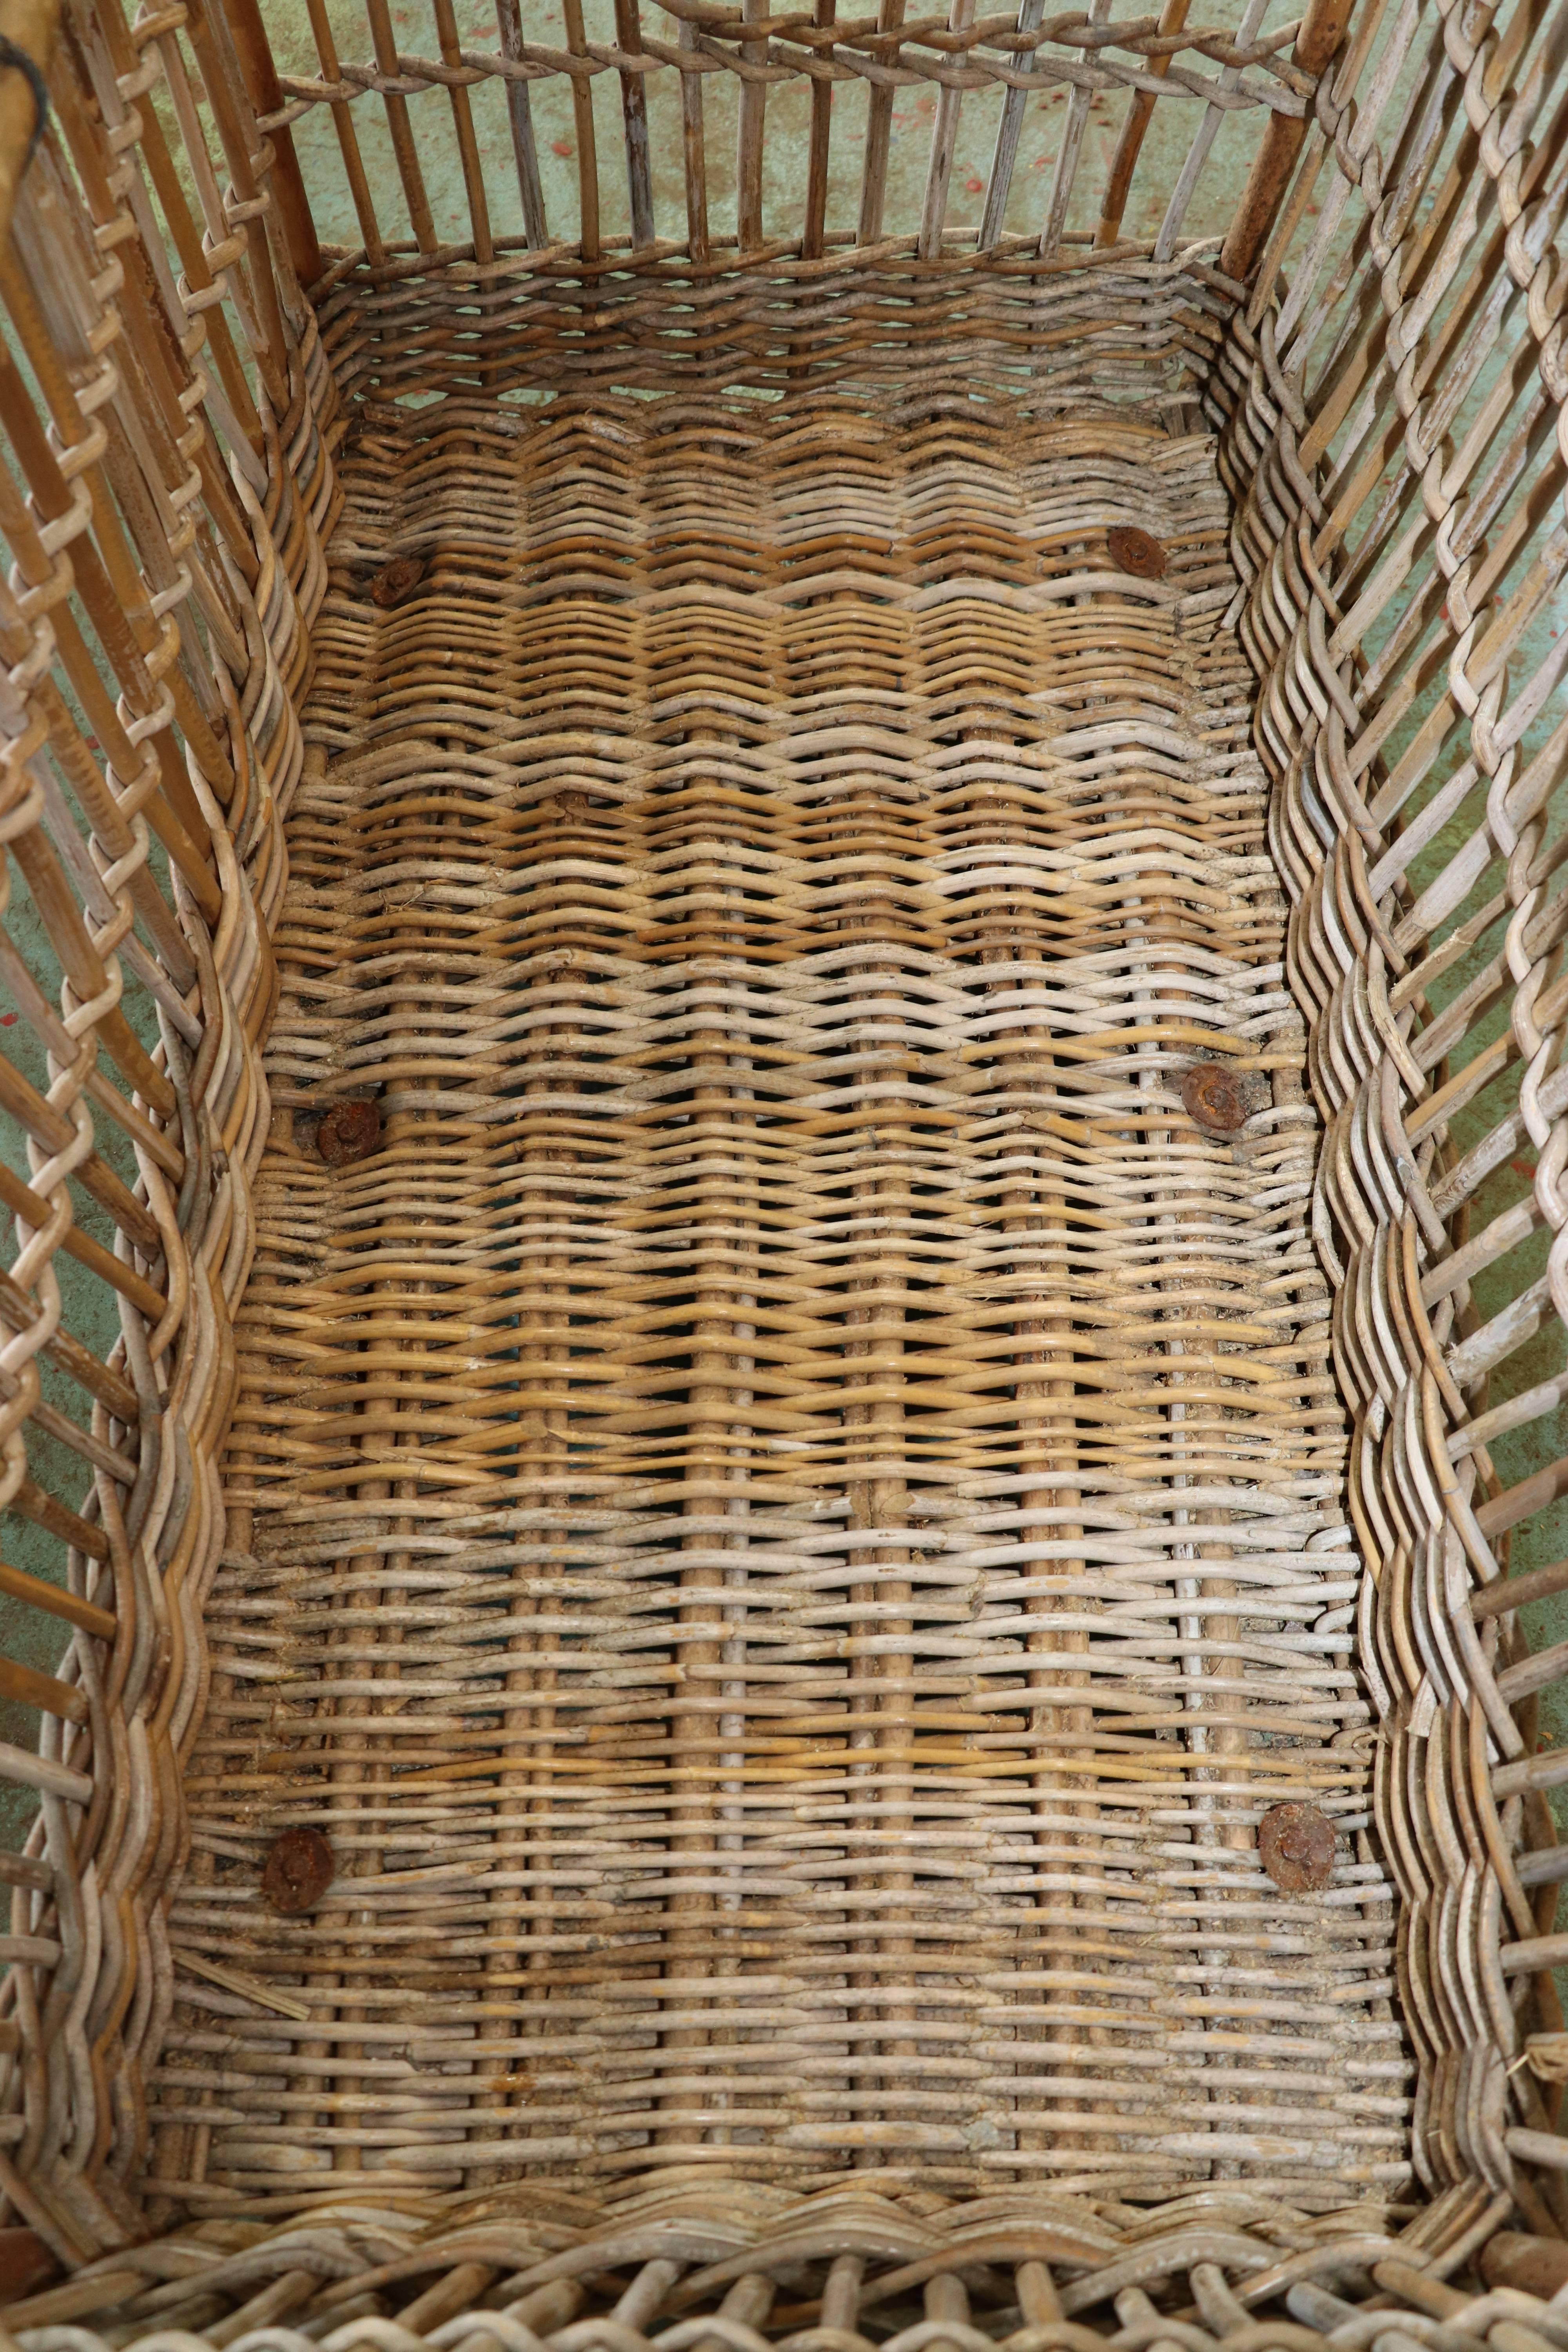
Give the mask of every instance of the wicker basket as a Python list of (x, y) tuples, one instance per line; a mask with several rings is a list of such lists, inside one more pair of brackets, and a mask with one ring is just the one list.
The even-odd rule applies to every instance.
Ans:
[[(1519, 1610), (1568, 1588), (1552, 1534), (1568, 1297), (1563, 704), (1568, 12), (1532, 1), (1310, 0), (1300, 25), (1087, 13), (906, 17), (695, 0), (565, 0), (563, 25), (420, 2), (309, 0), (313, 62), (262, 0), (6, 0), (0, 7), (0, 513), (8, 1058), (0, 1409), (17, 1639), (0, 1776), (20, 1791), (0, 2014), (0, 2326), (30, 2352), (125, 2344), (643, 2352), (870, 2352), (1356, 2347), (1568, 2352), (1568, 2195), (1552, 1791), (1568, 1772), (1536, 1720), (1568, 1644), (1532, 1653)], [(379, 216), (366, 153), (385, 143), (408, 225)], [(1232, 218), (1213, 194), (1215, 145), (1250, 172)], [(793, 128), (805, 184), (775, 185)]]

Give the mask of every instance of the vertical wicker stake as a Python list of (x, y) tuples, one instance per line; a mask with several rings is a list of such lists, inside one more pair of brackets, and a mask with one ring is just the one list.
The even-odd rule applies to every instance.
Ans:
[[(737, 1363), (734, 1270), (745, 1207), (740, 1200), (719, 1208), (705, 1167), (731, 1159), (735, 1129), (744, 1130), (744, 1072), (722, 1023), (697, 1012), (687, 1059), (690, 1182), (684, 1202), (684, 1273), (690, 1286), (690, 1339), (682, 1483), (679, 1591), (681, 1622), (694, 1629), (680, 1643), (681, 1688), (698, 1704), (672, 1706), (669, 1718), (672, 1751), (688, 1769), (678, 1771), (670, 1813), (669, 1850), (696, 1884), (676, 1883), (669, 1896), (669, 1976), (690, 1988), (681, 2006), (692, 2015), (660, 2036), (665, 2048), (690, 2053), (689, 2070), (717, 2037), (704, 2019), (706, 1981), (726, 1976), (726, 1911), (718, 1889), (721, 1796), (718, 1782), (720, 1717), (712, 1707), (724, 1644), (719, 1632), (731, 1544), (725, 1518)], [(710, 745), (719, 768), (724, 738), (700, 723), (683, 731), (685, 743), (701, 761), (687, 785), (693, 809), (681, 831), (700, 844), (715, 825), (709, 810), (723, 789), (702, 756)], [(703, 967), (735, 956), (743, 945), (725, 922), (727, 892), (721, 884), (694, 927), (688, 949)], [(674, 2151), (689, 2146), (691, 2095), (683, 2083), (662, 2097), (659, 2137)], [(743, 1578), (746, 1535), (742, 1528), (736, 1565)]]
[[(318, 239), (290, 130), (285, 125), (268, 133), (275, 153), (273, 193), (280, 213), (292, 264), (302, 287), (310, 288), (321, 275), (321, 262)], [(250, 100), (258, 116), (280, 110), (284, 100), (260, 14), (259, 0), (229, 0), (229, 23)]]
[[(384, 247), (350, 106), (345, 99), (334, 99), (331, 108), (334, 127), (368, 261), (377, 266), (384, 259)], [(307, 0), (311, 28), (323, 79), (333, 89), (342, 88), (342, 77), (326, 0)]]
[[(812, 79), (810, 134), (807, 182), (802, 247), (804, 258), (819, 258), (825, 250), (826, 218), (835, 84), (825, 77)], [(837, 0), (814, 0), (815, 24), (821, 28), (830, 27), (835, 22)]]
[[(1245, 281), (1263, 247), (1307, 133), (1307, 118), (1275, 115), (1268, 122), (1220, 256), (1219, 267), (1224, 275)], [(1324, 72), (1338, 50), (1350, 20), (1352, 0), (1309, 0), (1293, 53), (1295, 63), (1306, 73), (1315, 77)]]
[[(1039, 253), (1047, 259), (1058, 250), (1066, 226), (1092, 92), (1081, 85), (1072, 86), (1054, 169), (1046, 221), (1040, 235)], [(1102, 24), (1110, 13), (1110, 0), (1089, 0), (1089, 23), (1092, 26)], [(1095, 52), (1087, 48), (1079, 53), (1086, 63), (1094, 61)]]
[[(1133, 174), (1158, 100), (1154, 93), (1139, 89), (1130, 97), (1109, 175), (1095, 241), (1100, 248), (1114, 247), (1119, 241)], [(1191, 0), (1164, 0), (1158, 26), (1162, 37), (1177, 34), (1185, 26)], [(1171, 53), (1163, 53), (1148, 59), (1147, 70), (1151, 76), (1163, 80), (1169, 73)]]
[[(1225, 109), (1212, 101), (1207, 107), (1170, 195), (1155, 242), (1153, 259), (1167, 262), (1174, 253), (1205, 166), (1225, 115)], [(1235, 37), (1237, 47), (1243, 47), (1255, 38), (1268, 12), (1268, 0), (1247, 0)], [(1220, 78), (1220, 88), (1228, 93), (1240, 84), (1241, 68), (1227, 65)]]
[[(620, 77), (633, 250), (644, 249), (654, 242), (655, 235), (651, 163), (649, 154), (646, 86), (642, 74), (624, 69)], [(643, 47), (637, 0), (615, 0), (616, 41), (623, 51), (637, 55)]]
[[(881, 238), (895, 93), (893, 88), (882, 82), (870, 84), (867, 110), (861, 199), (858, 236), (860, 246), (873, 246)], [(895, 31), (905, 21), (905, 0), (878, 0), (878, 28), (881, 34)], [(874, 49), (878, 63), (886, 67), (898, 65), (898, 44), (879, 42)]]
[[(528, 80), (510, 76), (506, 83), (507, 100), (524, 229), (531, 248), (541, 248), (549, 241)], [(518, 0), (495, 0), (501, 56), (513, 65), (521, 61), (524, 40)]]
[[(763, 243), (763, 163), (766, 85), (763, 80), (747, 78), (742, 81), (740, 93), (737, 163), (738, 241), (742, 254), (753, 249)], [(743, 40), (739, 52), (741, 62), (757, 70), (766, 66), (767, 43)], [(765, 17), (769, 12), (769, 0), (742, 0), (742, 13), (744, 20)]]
[[(710, 247), (704, 130), (703, 75), (699, 70), (683, 68), (680, 73), (684, 171), (688, 220), (688, 247), (692, 262), (701, 265), (710, 259)], [(697, 50), (697, 27), (684, 17), (679, 26), (679, 47), (683, 53), (694, 55)]]
[[(484, 266), (495, 259), (483, 168), (474, 129), (468, 89), (458, 83), (451, 84), (449, 95), (476, 261)], [(443, 64), (461, 70), (461, 53), (453, 0), (434, 0), (437, 31)]]
[[(944, 84), (939, 90), (917, 250), (921, 259), (934, 259), (940, 255), (952, 166), (957, 142), (963, 91)], [(962, 33), (973, 20), (974, 0), (950, 0), (949, 30)]]
[[(575, 73), (571, 77), (579, 188), (581, 250), (584, 262), (597, 261), (601, 252), (600, 210), (591, 81), (585, 73)], [(574, 58), (586, 58), (587, 49), (582, 0), (563, 0), (567, 47)]]
[[(388, 127), (411, 225), (420, 251), (434, 252), (437, 242), (406, 100), (395, 91), (386, 100)], [(398, 51), (387, 0), (366, 0), (367, 18), (373, 39), (376, 64), (382, 74), (395, 77), (398, 71)]]
[[(1030, 91), (1016, 84), (1005, 89), (978, 243), (981, 250), (988, 250), (999, 243), (1005, 231), (1007, 205)], [(1023, 35), (1037, 31), (1044, 15), (1044, 0), (1021, 0), (1016, 28)], [(1037, 70), (1037, 49), (1012, 53), (1015, 68), (1033, 76)]]
[[(188, 35), (228, 174), (229, 187), (216, 213), (224, 228), (232, 234), (236, 221), (246, 249), (249, 294), (260, 333), (255, 358), (279, 415), (288, 414), (290, 394), (286, 358), (288, 337), (282, 311), (300, 307), (299, 287), (288, 283), (292, 274), (286, 235), (280, 241), (281, 255), (274, 258), (264, 213), (272, 211), (269, 188), (265, 194), (258, 179), (258, 153), (253, 110), (245, 93), (226, 11), (213, 12), (206, 0), (186, 0)], [(159, 46), (177, 110), (189, 83), (178, 47), (171, 34)]]

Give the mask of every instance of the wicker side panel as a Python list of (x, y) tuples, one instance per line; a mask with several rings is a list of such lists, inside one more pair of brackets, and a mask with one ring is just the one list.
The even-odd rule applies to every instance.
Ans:
[(1233, 544), (1252, 586), (1241, 623), (1263, 681), (1257, 739), (1276, 779), (1272, 841), (1295, 900), (1289, 969), (1312, 1021), (1312, 1080), (1328, 1130), (1319, 1185), (1319, 1240), (1336, 1286), (1335, 1361), (1358, 1422), (1351, 1503), (1374, 1574), (1363, 1650), (1382, 1718), (1378, 1804), (1403, 1898), (1402, 1992), (1423, 2060), (1416, 2161), (1434, 2186), (1477, 2172), (1544, 2221), (1543, 2195), (1561, 2219), (1567, 2145), (1552, 2133), (1558, 2096), (1520, 2062), (1527, 2037), (1562, 2030), (1549, 1969), (1568, 1956), (1552, 1921), (1568, 1854), (1557, 1849), (1545, 1792), (1568, 1783), (1568, 1749), (1537, 1755), (1537, 1701), (1568, 1665), (1563, 1644), (1531, 1657), (1518, 1609), (1568, 1588), (1547, 1514), (1568, 1488), (1568, 1458), (1526, 1475), (1516, 1452), (1526, 1432), (1539, 1463), (1568, 1388), (1568, 1092), (1562, 788), (1568, 768), (1563, 582), (1568, 561), (1562, 216), (1568, 195), (1568, 11), (1506, 8), (1482, 21), (1439, 5), (1369, 9), (1341, 69), (1319, 90), (1304, 174), (1215, 386), (1232, 413), (1225, 461), (1240, 506)]
[[(0, 835), (6, 845), (0, 977), (8, 1002), (0, 1097), (9, 1133), (3, 1182), (16, 1244), (0, 1284), (0, 1441), (10, 1566), (0, 1576), (49, 1667), (0, 1660), (0, 1688), (24, 1735), (0, 1748), (0, 1779), (37, 1796), (24, 1852), (0, 1855), (11, 1916), (0, 1947), (0, 2192), (63, 2259), (75, 2260), (135, 2228), (134, 2178), (147, 2131), (142, 2081), (167, 2022), (173, 1985), (163, 1909), (188, 1843), (179, 1769), (205, 1699), (203, 1606), (223, 1539), (217, 1461), (235, 1385), (230, 1316), (253, 1254), (250, 1181), (267, 1129), (267, 1090), (256, 1053), (278, 990), (269, 939), (287, 875), (280, 819), (303, 762), (297, 704), (308, 671), (308, 625), (325, 586), (320, 539), (333, 512), (330, 380), (310, 317), (269, 237), (268, 155), (222, 34), (195, 9), (163, 13), (132, 33), (113, 0), (71, 9), (51, 50), (52, 9), (33, 12), (52, 107), (0, 249), (1, 529), (15, 568), (0, 595)], [(58, 1276), (75, 1260), (70, 1318)]]
[[(765, 1), (564, 0), (563, 48), (549, 19), (521, 0), (496, 0), (494, 27), (458, 24), (453, 0), (434, 0), (433, 18), (367, 0), (363, 8), (310, 9), (313, 43), (279, 25), (265, 123), (309, 148), (316, 192), (332, 215), (355, 223), (360, 250), (374, 268), (458, 265), (482, 309), (504, 264), (525, 252), (536, 265), (647, 263), (683, 251), (697, 264), (848, 255), (863, 268), (906, 249), (926, 266), (975, 254), (1036, 267), (1089, 253), (1165, 258), (1203, 237), (1233, 278), (1246, 278), (1285, 187), (1319, 77), (1342, 35), (1348, 0), (1310, 0), (1300, 19), (1265, 33), (1266, 0), (1228, 0), (1189, 26), (1185, 5), (1118, 20), (1101, 0), (1085, 16), (1047, 15), (1039, 0), (978, 14), (973, 0), (921, 17), (894, 0), (858, 16), (817, 0), (812, 13), (770, 14)], [(1255, 168), (1237, 213), (1207, 169), (1221, 128), (1232, 155), (1240, 139)], [(395, 156), (402, 204), (374, 194), (360, 145), (369, 118)], [(810, 108), (806, 169), (781, 173), (773, 152), (781, 115), (798, 138), (802, 101)], [(890, 169), (894, 121), (930, 132), (924, 173)], [(961, 139), (991, 148), (989, 170), (954, 172)], [(1106, 118), (1119, 126), (1112, 153), (1087, 135)], [(1163, 119), (1156, 163), (1144, 148), (1156, 110)], [(619, 116), (594, 99), (618, 83)], [(230, 0), (240, 19), (258, 15), (258, 0)], [(441, 54), (419, 48), (422, 16)], [(338, 154), (318, 129), (330, 108)]]
[(322, 339), (343, 394), (395, 429), (407, 401), (443, 397), (456, 416), (470, 406), (488, 418), (499, 403), (523, 419), (542, 394), (746, 389), (780, 395), (812, 387), (877, 387), (903, 396), (958, 382), (977, 394), (1025, 394), (1037, 409), (1102, 400), (1162, 408), (1173, 423), (1191, 415), (1214, 366), (1240, 289), (1202, 264), (1121, 257), (1044, 269), (980, 258), (932, 271), (907, 243), (867, 259), (847, 256), (811, 265), (791, 259), (700, 268), (682, 259), (649, 260), (612, 272), (588, 272), (575, 257), (498, 262), (482, 308), (474, 305), (466, 270), (423, 262), (377, 267), (358, 257), (330, 273), (318, 292)]

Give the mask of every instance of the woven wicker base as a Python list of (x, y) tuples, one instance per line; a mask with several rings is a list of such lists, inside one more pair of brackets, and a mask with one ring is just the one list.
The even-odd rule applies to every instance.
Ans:
[[(284, 984), (229, 1487), (238, 1536), (211, 1599), (212, 1699), (188, 1777), (195, 1853), (173, 1922), (182, 1999), (161, 2084), (155, 2171), (204, 2210), (287, 2208), (364, 2167), (386, 2188), (482, 2189), (528, 2168), (605, 2173), (703, 2163), (807, 2188), (855, 2163), (951, 2193), (1016, 2179), (1141, 2199), (1230, 2177), (1320, 2210), (1404, 2179), (1404, 2062), (1389, 2004), (1390, 1891), (1365, 1836), (1370, 1732), (1352, 1672), (1342, 1422), (1327, 1370), (1327, 1304), (1305, 1227), (1312, 1140), (1238, 649), (1218, 623), (1233, 588), (1209, 445), (1136, 409), (1037, 418), (1003, 405), (805, 392), (781, 400), (583, 398), (443, 428), (372, 423), (350, 445), (278, 954)], [(1315, 1802), (1342, 1831), (1329, 1892), (1282, 1896), (1258, 1864), (1258, 1819), (1284, 1798)], [(257, 1894), (269, 1842), (295, 1823), (327, 1836), (340, 1875), (313, 1912), (279, 1917)], [(1234, 1142), (1205, 1136), (1182, 1108), (1181, 1076), (1204, 1057), (1237, 1071), (1251, 1114)], [(378, 1152), (329, 1167), (313, 1120), (332, 1103), (374, 1093), (386, 1125)], [(1152, 531), (1170, 555), (1163, 582), (1118, 572), (1105, 540), (1117, 522)]]

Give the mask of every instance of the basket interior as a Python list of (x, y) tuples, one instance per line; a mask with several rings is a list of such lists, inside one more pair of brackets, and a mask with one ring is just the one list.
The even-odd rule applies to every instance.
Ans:
[[(0, 1943), (0, 2220), (68, 2268), (180, 2224), (135, 2272), (26, 2305), (32, 2326), (195, 2310), (145, 2284), (246, 2254), (205, 2314), (227, 2341), (249, 2276), (286, 2311), (317, 2207), (365, 2253), (488, 2199), (571, 2233), (604, 2345), (633, 2352), (674, 2277), (592, 2271), (605, 2229), (686, 2230), (693, 2201), (769, 2240), (818, 2352), (858, 2348), (866, 2268), (1058, 2198), (1129, 2346), (1262, 2347), (1180, 2217), (1224, 2214), (1233, 2277), (1366, 2224), (1373, 2281), (1414, 2195), (1422, 2314), (1508, 2213), (1568, 2237), (1556, 1830), (1568, 1276), (1563, 342), (1568, 15), (1311, 0), (1300, 22), (1089, 14), (763, 14), (764, 0), (563, 0), (559, 26), (496, 0), (495, 21), (314, 0), (300, 23), (250, 1), (16, 0), (0, 55), (0, 623), (4, 1197), (16, 1244), (0, 1290), (0, 1591), (30, 1630), (0, 1658), (11, 1932)], [(963, 2308), (950, 2247), (919, 2287), (931, 2342), (1072, 2323), (1010, 2239)], [(524, 2274), (546, 2256), (527, 2231), (414, 2305), (414, 2336)], [(1332, 1846), (1324, 1883), (1280, 1884), (1280, 1805)], [(711, 2338), (756, 2352), (752, 2276)], [(898, 164), (903, 91), (925, 168)]]
[[(1216, 2171), (1324, 2207), (1406, 2178), (1388, 1882), (1369, 1839), (1370, 1714), (1351, 1662), (1357, 1564), (1342, 1507), (1346, 1428), (1327, 1374), (1327, 1292), (1306, 1232), (1314, 1134), (1237, 639), (1224, 495), (1179, 381), (1139, 404), (1088, 397), (1081, 381), (980, 403), (965, 386), (812, 385), (781, 397), (595, 394), (357, 424), (346, 441), (277, 950), (281, 978), (228, 1488), (230, 1543), (206, 1607), (214, 1687), (186, 1773), (193, 1861), (170, 1923), (176, 1954), (252, 1979), (193, 1988), (159, 2076), (155, 2170), (205, 2210), (327, 2181), (343, 2155), (387, 2186), (464, 2189), (545, 2163), (614, 2174), (683, 2162), (806, 2184), (854, 2163), (952, 2192), (1016, 2178), (1159, 2198)], [(1331, 1886), (1282, 1895), (1258, 1858), (1259, 1816), (1297, 1800), (1340, 1831)], [(299, 1919), (269, 1909), (263, 1866), (276, 1837), (312, 1829), (332, 1848), (333, 1891)], [(1205, 1133), (1180, 1091), (1193, 1070), (1230, 1073), (1224, 1133)], [(1158, 539), (1163, 578), (1116, 567), (1107, 534), (1134, 523)], [(374, 1105), (375, 1149), (340, 1163), (342, 1105)], [(1105, 340), (1134, 341), (1138, 283)]]

